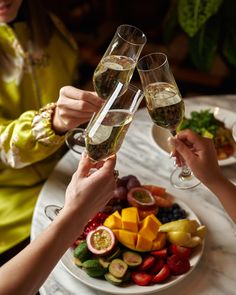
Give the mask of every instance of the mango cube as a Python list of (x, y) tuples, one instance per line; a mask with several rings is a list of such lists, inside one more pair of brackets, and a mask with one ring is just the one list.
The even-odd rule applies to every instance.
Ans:
[(152, 246), (152, 250), (159, 250), (163, 248), (164, 248), (164, 247), (166, 243), (166, 233), (159, 232), (156, 238), (155, 239), (154, 241), (153, 239)]
[(105, 220), (103, 225), (106, 226), (111, 229), (117, 229), (122, 228), (122, 222), (121, 217), (118, 211), (115, 211), (115, 212), (106, 218), (106, 220)]
[(129, 231), (138, 233), (139, 220), (138, 209), (135, 207), (130, 207), (122, 209), (121, 215), (122, 217), (122, 228), (126, 230), (131, 230)]
[(115, 234), (117, 239), (124, 245), (133, 248), (131, 249), (135, 249), (135, 247), (137, 240), (137, 234), (133, 232), (121, 229), (119, 230), (113, 230), (114, 234)]
[(146, 238), (139, 234), (137, 234), (137, 238), (136, 249), (138, 251), (150, 251), (152, 248), (152, 241)]
[(159, 227), (161, 224), (159, 220), (152, 214), (151, 214), (146, 217), (146, 218), (142, 220), (141, 225), (139, 232), (139, 234), (143, 236), (145, 238), (152, 241), (153, 240), (155, 239), (158, 233)]

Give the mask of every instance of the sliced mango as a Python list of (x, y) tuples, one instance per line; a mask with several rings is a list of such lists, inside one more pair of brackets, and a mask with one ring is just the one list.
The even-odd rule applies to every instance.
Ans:
[(156, 218), (154, 214), (151, 214), (145, 217), (145, 219), (140, 222), (138, 211), (137, 207), (130, 207), (122, 209), (121, 216), (118, 211), (115, 212), (111, 215), (104, 221), (104, 225), (111, 228), (116, 237), (119, 242), (128, 248), (138, 251), (145, 251), (158, 250), (164, 247), (166, 239), (166, 233), (162, 233), (158, 231), (161, 222)]
[(118, 234), (115, 233), (115, 236), (116, 234), (118, 240), (123, 244), (126, 244), (133, 245), (134, 249), (137, 241), (137, 234), (134, 232), (129, 231), (121, 229), (120, 229)]
[(152, 248), (152, 240), (150, 240), (146, 238), (140, 234), (137, 234), (137, 241), (135, 249), (138, 251), (150, 251)]
[(133, 232), (138, 232), (139, 220), (138, 209), (135, 207), (130, 207), (122, 209), (121, 215), (122, 217), (122, 228), (126, 230), (129, 230)]
[(115, 211), (114, 213), (108, 216), (104, 222), (104, 226), (106, 226), (110, 228), (111, 229), (115, 229), (122, 228), (122, 221), (121, 216), (118, 211)]
[(166, 233), (163, 233), (159, 232), (157, 236), (153, 241), (152, 245), (152, 249), (150, 250), (159, 250), (163, 248), (164, 248), (164, 247), (166, 243)]
[(144, 218), (140, 224), (139, 234), (141, 235), (145, 238), (152, 241), (153, 240), (155, 239), (158, 233), (158, 230), (161, 224), (159, 220), (152, 214), (150, 215), (148, 215), (145, 219)]

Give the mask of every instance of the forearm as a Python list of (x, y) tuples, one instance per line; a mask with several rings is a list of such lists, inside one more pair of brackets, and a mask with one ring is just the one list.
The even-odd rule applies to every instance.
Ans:
[[(42, 234), (20, 253), (0, 269), (0, 294), (6, 295), (10, 294), (26, 295), (35, 294), (63, 254), (72, 244), (77, 237), (77, 234), (83, 229), (84, 225), (80, 218), (66, 213), (56, 219)], [(79, 222), (72, 222), (72, 217), (77, 219)]]
[(220, 178), (214, 180), (214, 182), (206, 183), (205, 184), (218, 198), (229, 215), (236, 224), (236, 186), (228, 180), (223, 176), (218, 177)]

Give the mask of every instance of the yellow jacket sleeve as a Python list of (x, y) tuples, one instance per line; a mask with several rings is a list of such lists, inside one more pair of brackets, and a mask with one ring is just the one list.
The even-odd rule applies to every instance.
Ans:
[(51, 114), (47, 109), (40, 112), (30, 110), (23, 113), (18, 119), (11, 121), (0, 119), (0, 143), (1, 161), (6, 165), (17, 169), (25, 167), (46, 158), (55, 152), (64, 143), (64, 136), (60, 136), (55, 134), (51, 127)]

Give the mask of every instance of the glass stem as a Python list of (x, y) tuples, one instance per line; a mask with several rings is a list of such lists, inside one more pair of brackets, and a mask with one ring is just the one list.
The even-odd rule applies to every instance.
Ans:
[[(183, 166), (181, 167), (181, 171), (179, 176), (180, 178), (184, 178), (188, 177), (192, 175), (192, 171), (191, 170), (186, 164), (184, 160), (182, 158), (183, 162)], [(174, 137), (177, 133), (176, 130), (171, 130), (172, 137), (173, 135)]]
[(192, 172), (190, 168), (185, 164), (184, 164), (181, 169), (180, 176), (181, 178), (185, 178), (191, 176)]

